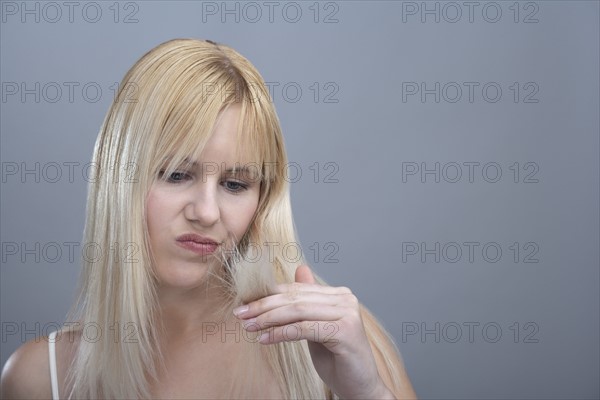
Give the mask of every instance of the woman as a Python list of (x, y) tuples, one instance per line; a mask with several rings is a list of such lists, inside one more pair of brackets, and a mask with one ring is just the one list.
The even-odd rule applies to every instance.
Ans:
[(45, 341), (28, 342), (15, 352), (5, 367), (2, 379), (2, 397), (11, 398), (182, 398), (406, 398), (416, 397), (389, 336), (347, 288), (329, 287), (313, 275), (309, 267), (286, 255), (283, 249), (296, 242), (285, 172), (287, 161), (278, 119), (263, 79), (249, 61), (230, 48), (210, 41), (179, 39), (163, 43), (143, 56), (126, 75), (96, 141), (93, 161), (98, 173), (89, 190), (85, 239), (94, 254), (85, 254), (79, 296), (67, 321), (75, 321), (50, 337), (50, 354)]

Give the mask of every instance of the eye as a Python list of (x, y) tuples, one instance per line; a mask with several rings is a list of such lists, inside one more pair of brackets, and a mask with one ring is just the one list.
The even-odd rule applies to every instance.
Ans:
[(166, 181), (170, 183), (179, 183), (191, 179), (191, 175), (185, 172), (180, 171), (176, 171), (172, 172), (169, 176), (165, 177), (165, 171), (161, 169), (159, 176)]
[(247, 189), (248, 185), (244, 183), (238, 181), (232, 180), (228, 180), (223, 182), (223, 186), (229, 191), (234, 193), (238, 193), (243, 191)]

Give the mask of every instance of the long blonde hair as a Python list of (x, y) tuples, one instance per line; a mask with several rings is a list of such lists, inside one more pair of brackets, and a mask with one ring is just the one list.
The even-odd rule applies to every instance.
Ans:
[[(93, 165), (97, 167), (94, 181), (89, 186), (84, 242), (87, 248), (96, 250), (92, 256), (84, 257), (78, 297), (68, 319), (86, 327), (92, 325), (103, 333), (92, 340), (80, 339), (68, 376), (71, 398), (150, 398), (149, 382), (157, 377), (162, 357), (158, 343), (160, 329), (155, 276), (145, 217), (145, 197), (162, 169), (173, 170), (186, 159), (198, 155), (207, 141), (218, 117), (224, 108), (235, 103), (242, 105), (237, 150), (251, 155), (259, 168), (261, 185), (258, 208), (245, 236), (239, 240), (237, 249), (242, 258), (225, 260), (227, 264), (242, 263), (251, 243), (297, 243), (285, 173), (287, 162), (280, 125), (264, 80), (249, 61), (229, 47), (209, 41), (177, 39), (163, 43), (147, 53), (128, 71), (121, 84), (119, 92), (103, 123), (94, 148)], [(265, 346), (266, 358), (276, 376), (281, 392), (287, 398), (323, 398), (332, 396), (313, 368), (306, 341)], [(282, 253), (282, 246), (272, 246), (270, 262), (255, 262), (250, 266), (228, 265), (223, 281), (230, 293), (228, 308), (253, 299), (268, 295), (274, 282), (293, 282), (296, 267), (305, 260), (290, 263)], [(384, 358), (392, 381), (401, 369), (398, 359), (388, 352), (392, 341), (367, 310), (363, 310), (363, 319), (374, 352)], [(116, 340), (111, 329), (116, 323), (123, 334), (123, 327), (131, 327), (135, 332), (135, 341)]]

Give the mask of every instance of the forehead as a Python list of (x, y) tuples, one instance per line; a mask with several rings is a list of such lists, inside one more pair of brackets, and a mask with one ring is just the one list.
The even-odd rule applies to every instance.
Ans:
[[(169, 152), (170, 156), (165, 157), (165, 162), (172, 168), (183, 166), (214, 171), (217, 167), (219, 171), (237, 172), (246, 169), (257, 169), (258, 165), (262, 164), (259, 152), (255, 146), (250, 145), (249, 130), (253, 129), (245, 125), (242, 119), (242, 110), (240, 104), (231, 104), (222, 110), (216, 118), (213, 127), (203, 135), (202, 133), (195, 134), (191, 132), (183, 136), (188, 138), (190, 146), (177, 146), (173, 147), (174, 152)], [(206, 138), (199, 143), (195, 142), (193, 136)]]
[(244, 128), (240, 126), (240, 117), (241, 109), (239, 105), (235, 104), (224, 109), (218, 116), (210, 136), (201, 153), (214, 153), (219, 154), (224, 157), (234, 152), (232, 151), (237, 147), (238, 137), (238, 128)]
[(232, 104), (224, 109), (219, 115), (209, 137), (198, 156), (200, 162), (214, 162), (232, 164), (242, 164), (254, 162), (256, 157), (249, 148), (242, 140), (245, 136), (245, 130), (249, 128), (244, 126), (241, 113), (241, 106), (238, 104)]

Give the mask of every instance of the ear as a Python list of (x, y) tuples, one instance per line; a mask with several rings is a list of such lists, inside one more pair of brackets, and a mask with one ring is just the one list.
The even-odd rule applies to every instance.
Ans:
[(298, 266), (295, 272), (295, 282), (302, 283), (315, 284), (316, 282), (313, 275), (311, 270), (308, 266), (304, 265), (299, 265), (301, 266)]

